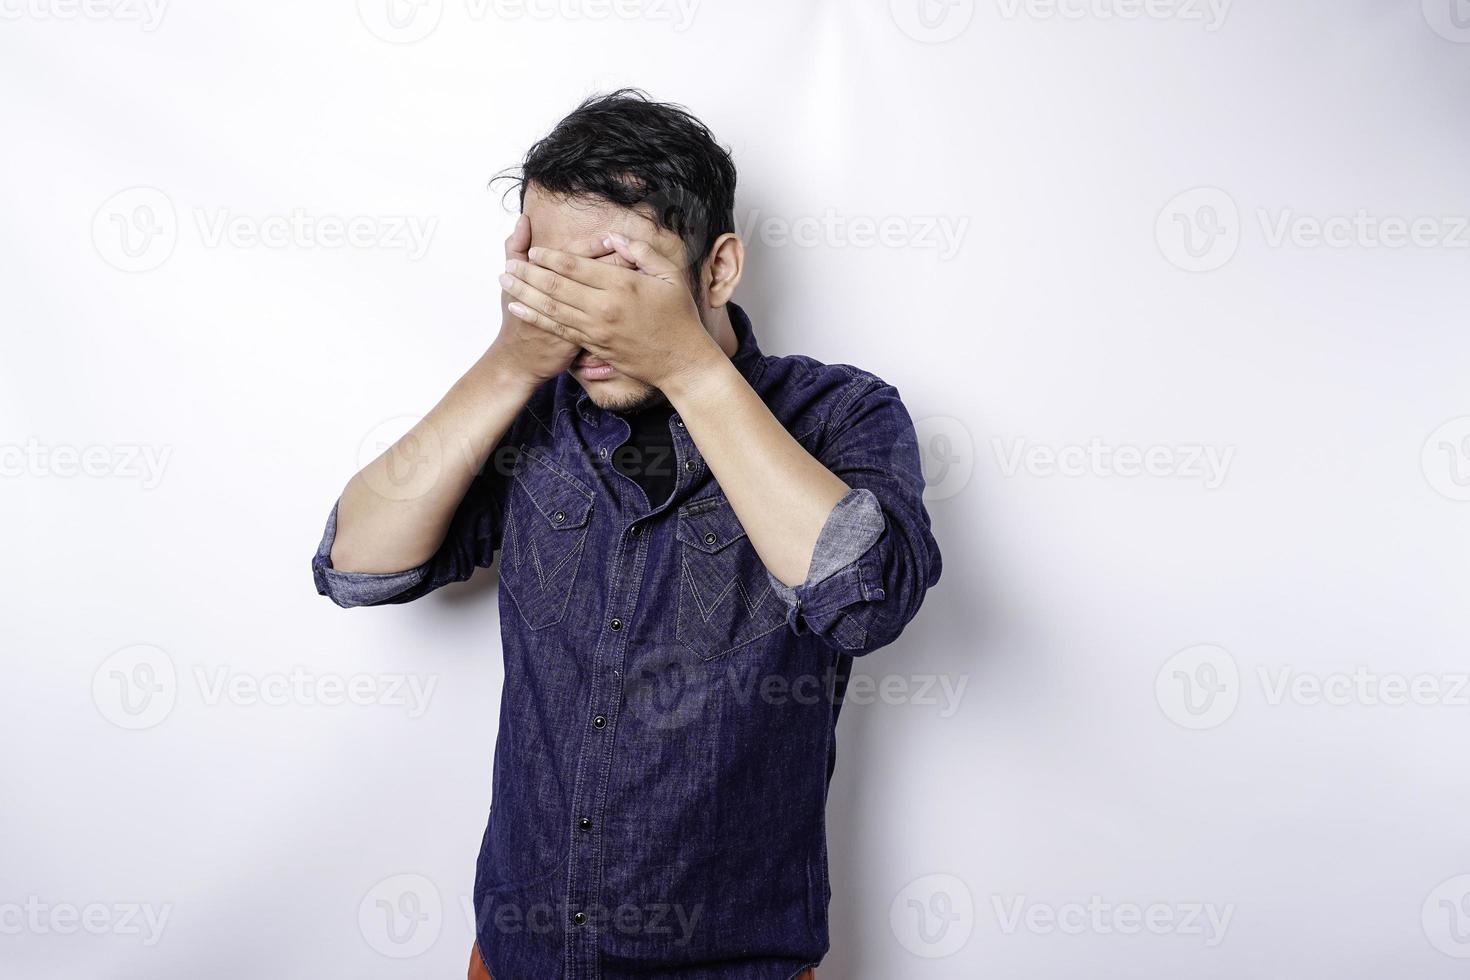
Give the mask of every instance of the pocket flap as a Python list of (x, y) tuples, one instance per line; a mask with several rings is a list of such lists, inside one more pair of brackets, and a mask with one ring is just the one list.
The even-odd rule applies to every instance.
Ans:
[(531, 501), (553, 529), (564, 530), (582, 527), (587, 523), (593, 502), (591, 493), (583, 489), (551, 464), (533, 453), (522, 450), (513, 476), (521, 485)]
[(678, 516), (677, 537), (685, 545), (706, 553), (714, 553), (745, 536), (745, 530), (724, 498), (720, 497), (690, 504), (681, 509)]

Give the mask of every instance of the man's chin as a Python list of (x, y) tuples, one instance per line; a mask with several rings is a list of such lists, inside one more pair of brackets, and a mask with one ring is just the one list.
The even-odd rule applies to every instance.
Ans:
[(577, 378), (592, 402), (605, 411), (627, 414), (660, 404), (664, 401), (663, 395), (657, 388), (624, 376), (619, 376), (601, 381), (587, 381)]

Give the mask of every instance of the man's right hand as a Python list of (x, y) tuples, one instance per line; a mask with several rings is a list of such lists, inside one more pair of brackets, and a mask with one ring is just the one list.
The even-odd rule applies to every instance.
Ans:
[[(334, 569), (380, 574), (403, 571), (420, 566), (436, 552), (466, 491), (539, 384), (567, 370), (580, 348), (518, 319), (505, 309), (510, 299), (503, 294), (501, 331), (477, 361), (422, 420), (349, 482), (338, 503), (337, 532), (330, 554)], [(530, 220), (522, 214), (505, 245), (506, 258), (525, 262), (531, 242)], [(600, 238), (563, 245), (563, 249), (610, 262)]]
[[(516, 379), (533, 387), (560, 374), (568, 369), (580, 350), (578, 346), (531, 325), (509, 313), (507, 306), (514, 298), (502, 289), (501, 296), (501, 328), (489, 351), (497, 363)], [(518, 218), (512, 233), (505, 241), (505, 259), (529, 263), (527, 253), (532, 240), (530, 219), (522, 213)], [(563, 249), (590, 258), (601, 258), (610, 253), (598, 236), (583, 242), (570, 243)], [(497, 278), (506, 270), (497, 270)]]

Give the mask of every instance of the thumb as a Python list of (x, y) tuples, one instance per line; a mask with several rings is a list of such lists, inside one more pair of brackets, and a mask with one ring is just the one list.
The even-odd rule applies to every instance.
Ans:
[(617, 233), (611, 233), (605, 240), (605, 244), (630, 263), (639, 271), (648, 275), (666, 279), (679, 273), (679, 266), (658, 252), (648, 242), (640, 240), (631, 240)]
[(510, 235), (505, 241), (505, 258), (523, 261), (528, 261), (527, 252), (531, 243), (531, 232), (529, 219), (524, 213), (517, 217), (516, 224)]

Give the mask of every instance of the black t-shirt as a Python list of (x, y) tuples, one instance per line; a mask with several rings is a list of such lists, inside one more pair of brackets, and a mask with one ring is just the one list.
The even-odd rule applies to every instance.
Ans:
[(644, 491), (651, 507), (657, 507), (669, 498), (676, 484), (673, 438), (669, 423), (674, 411), (671, 406), (663, 405), (625, 416), (632, 430), (628, 441), (613, 452), (613, 465), (616, 470), (634, 480)]

